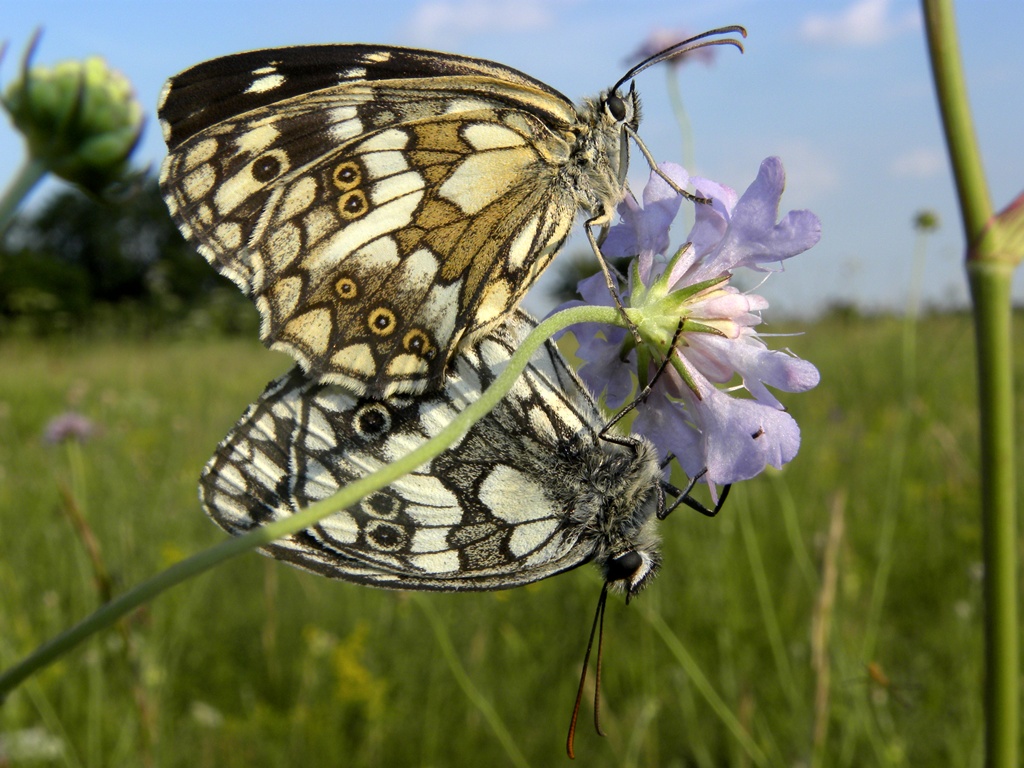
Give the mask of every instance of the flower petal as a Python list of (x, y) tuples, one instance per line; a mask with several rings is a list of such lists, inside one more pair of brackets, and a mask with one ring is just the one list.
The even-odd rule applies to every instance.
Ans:
[(800, 443), (800, 431), (796, 422), (790, 414), (751, 400), (733, 398), (715, 389), (702, 399), (701, 420), (702, 433), (705, 438), (705, 455), (709, 481), (718, 484), (729, 484), (754, 477), (770, 465), (780, 468), (796, 456)]
[[(744, 386), (757, 401), (776, 407), (781, 407), (776, 398), (765, 388), (765, 384), (787, 392), (800, 392), (809, 390), (819, 383), (820, 375), (814, 365), (784, 351), (770, 349), (750, 331), (741, 341), (734, 341), (709, 334), (695, 334), (686, 355), (703, 373), (705, 368), (696, 361), (691, 353), (699, 351), (703, 360), (712, 360), (741, 375)], [(723, 382), (721, 378), (709, 376), (712, 380)]]
[(779, 158), (771, 157), (762, 162), (758, 176), (735, 205), (722, 240), (707, 257), (695, 274), (687, 277), (695, 282), (742, 266), (759, 271), (770, 271), (766, 265), (783, 260), (806, 250), (820, 240), (820, 219), (809, 211), (791, 211), (776, 225), (781, 196), (785, 183), (784, 169)]
[(659, 391), (657, 383), (655, 389), (641, 408), (631, 426), (632, 431), (648, 438), (658, 449), (662, 461), (671, 453), (688, 477), (695, 477), (707, 465), (704, 456), (703, 437), (690, 421), (686, 410), (680, 402), (668, 400), (663, 389)]

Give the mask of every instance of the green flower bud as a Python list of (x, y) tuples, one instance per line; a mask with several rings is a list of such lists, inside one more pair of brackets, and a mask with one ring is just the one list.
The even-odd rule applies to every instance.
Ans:
[(101, 57), (91, 57), (83, 61), (64, 61), (51, 68), (40, 66), (26, 67), (21, 77), (9, 86), (0, 101), (9, 113), (16, 128), (25, 136), (31, 156), (45, 164), (47, 169), (61, 177), (96, 192), (125, 172), (128, 158), (138, 141), (143, 123), (142, 108), (134, 96), (130, 82), (121, 74), (109, 68)]
[(940, 224), (938, 213), (931, 210), (923, 210), (914, 215), (913, 225), (915, 229), (921, 232), (930, 232), (938, 229)]

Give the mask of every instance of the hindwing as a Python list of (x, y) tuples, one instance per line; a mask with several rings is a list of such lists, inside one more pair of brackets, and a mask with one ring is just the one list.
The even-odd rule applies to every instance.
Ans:
[[(650, 444), (618, 445), (598, 438), (602, 418), (594, 403), (553, 345), (547, 344), (500, 404), (441, 455), (350, 509), (333, 514), (311, 528), (264, 547), (269, 554), (321, 574), (384, 587), (445, 590), (503, 589), (538, 580), (595, 559), (603, 565), (610, 557), (641, 548), (656, 568), (657, 556), (652, 529), (659, 496), (660, 468)], [(529, 329), (531, 323), (520, 313), (459, 354), (444, 390), (419, 397), (397, 396), (381, 400), (356, 397), (346, 389), (305, 378), (297, 368), (271, 384), (220, 446), (203, 473), (199, 490), (206, 510), (221, 527), (236, 534), (290, 515), (407, 453), (441, 430), (488, 386)]]

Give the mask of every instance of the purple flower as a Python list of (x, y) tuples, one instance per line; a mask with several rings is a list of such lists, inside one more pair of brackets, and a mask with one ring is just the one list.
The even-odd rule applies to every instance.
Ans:
[(72, 439), (83, 443), (94, 436), (98, 431), (96, 424), (87, 417), (77, 412), (70, 411), (61, 414), (51, 419), (44, 428), (42, 439), (46, 444), (56, 445)]
[[(633, 375), (646, 382), (682, 324), (670, 363), (639, 410), (632, 429), (650, 438), (664, 455), (673, 454), (691, 478), (706, 468), (705, 479), (711, 486), (736, 482), (758, 475), (768, 464), (778, 468), (796, 456), (800, 441), (799, 427), (768, 387), (791, 392), (806, 391), (819, 383), (816, 367), (786, 351), (770, 350), (755, 331), (767, 302), (756, 294), (743, 293), (729, 284), (733, 270), (741, 267), (764, 272), (779, 270), (782, 261), (813, 246), (820, 238), (820, 221), (811, 211), (795, 211), (777, 219), (785, 179), (781, 161), (773, 157), (763, 161), (756, 179), (741, 197), (729, 188), (704, 179), (689, 179), (681, 167), (667, 163), (659, 168), (681, 186), (689, 182), (712, 203), (697, 205), (695, 223), (685, 246), (666, 262), (670, 227), (681, 197), (653, 171), (643, 196), (643, 207), (629, 197), (618, 207), (622, 221), (611, 229), (602, 249), (607, 257), (636, 256), (623, 299), (645, 342), (639, 353), (626, 329), (592, 324), (572, 328), (579, 342), (578, 356), (584, 360), (578, 373), (597, 394), (605, 390), (608, 407), (622, 407), (633, 388)], [(581, 282), (578, 289), (589, 304), (612, 304), (601, 273)]]

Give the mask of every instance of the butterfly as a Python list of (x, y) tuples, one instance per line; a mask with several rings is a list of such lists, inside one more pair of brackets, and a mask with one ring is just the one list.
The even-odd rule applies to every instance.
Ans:
[[(264, 546), (266, 554), (322, 575), (380, 587), (447, 591), (504, 589), (534, 582), (594, 560), (608, 583), (634, 596), (657, 571), (661, 560), (656, 523), (673, 509), (665, 504), (666, 488), (690, 506), (701, 505), (665, 482), (656, 449), (646, 438), (602, 436), (605, 420), (579, 378), (550, 341), (532, 360), (502, 401), (453, 445), (414, 472), (363, 499), (357, 506), (328, 516), (312, 527)], [(307, 378), (298, 366), (270, 384), (217, 449), (201, 475), (200, 496), (207, 513), (226, 531), (236, 535), (288, 516), (406, 454), (443, 428), (493, 381), (534, 323), (518, 309), (508, 320), (458, 354), (444, 389), (421, 396), (397, 395), (382, 399), (360, 397), (346, 388)]]
[[(508, 315), (565, 242), (578, 211), (585, 212), (587, 237), (600, 257), (595, 230), (607, 227), (623, 194), (631, 137), (655, 166), (636, 134), (640, 119), (638, 93), (623, 86), (652, 64), (705, 45), (742, 45), (737, 39), (714, 37), (746, 31), (736, 26), (706, 32), (635, 65), (610, 89), (577, 107), (555, 89), (508, 66), (452, 54), (378, 45), (319, 45), (251, 51), (203, 62), (168, 80), (157, 111), (169, 152), (161, 171), (161, 191), (178, 228), (209, 262), (253, 299), (261, 316), (261, 338), (268, 346), (290, 353), (312, 377), (376, 397), (441, 389), (450, 360), (460, 346), (482, 338)], [(600, 260), (611, 289), (611, 274)]]

